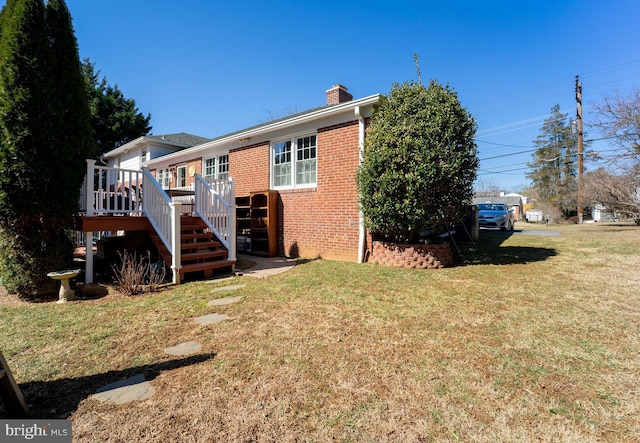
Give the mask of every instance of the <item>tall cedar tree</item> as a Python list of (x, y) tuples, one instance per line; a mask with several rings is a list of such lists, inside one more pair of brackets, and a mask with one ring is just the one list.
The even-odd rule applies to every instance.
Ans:
[(77, 206), (85, 165), (84, 160), (91, 151), (91, 133), (85, 85), (81, 73), (77, 47), (68, 10), (63, 0), (50, 0), (45, 7), (43, 0), (8, 0), (0, 14), (0, 276), (2, 285), (9, 291), (31, 299), (55, 292), (57, 283), (45, 275), (51, 271), (65, 269), (72, 263), (72, 244), (66, 233)]
[(117, 85), (113, 86), (109, 85), (106, 78), (99, 79), (100, 71), (95, 71), (95, 65), (87, 58), (82, 61), (82, 69), (86, 84), (92, 118), (93, 137), (96, 143), (96, 154), (103, 154), (141, 136), (148, 134), (151, 129), (150, 123), (151, 114), (144, 115), (138, 111), (135, 100), (126, 98)]
[(462, 220), (466, 214), (473, 195), (473, 186), (478, 166), (477, 149), (474, 141), (476, 122), (458, 101), (457, 94), (447, 86), (443, 86), (433, 79), (426, 88), (420, 83), (394, 84), (389, 95), (382, 98), (380, 104), (374, 111), (368, 128), (363, 159), (358, 175), (358, 184), (361, 205), (366, 225), (374, 234), (395, 241), (418, 241), (420, 230), (439, 227), (445, 223), (452, 225)]
[(551, 115), (543, 124), (540, 135), (533, 142), (537, 149), (532, 155), (533, 159), (528, 164), (530, 170), (527, 176), (532, 182), (532, 187), (544, 202), (540, 202), (554, 207), (562, 212), (566, 217), (575, 214), (577, 209), (577, 137), (572, 133), (571, 128), (567, 123), (567, 115), (560, 112), (558, 104), (551, 109)]

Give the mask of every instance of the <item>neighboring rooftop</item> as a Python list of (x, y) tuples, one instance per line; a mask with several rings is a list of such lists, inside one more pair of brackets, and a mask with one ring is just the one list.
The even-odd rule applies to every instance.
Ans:
[(152, 138), (160, 140), (166, 140), (178, 144), (184, 145), (185, 147), (189, 147), (204, 143), (211, 139), (190, 134), (183, 132), (179, 133), (172, 134), (154, 135), (149, 135), (145, 137)]

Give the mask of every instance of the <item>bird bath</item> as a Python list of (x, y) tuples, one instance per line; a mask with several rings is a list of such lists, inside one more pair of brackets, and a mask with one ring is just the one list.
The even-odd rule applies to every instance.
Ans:
[(46, 275), (55, 280), (59, 280), (61, 283), (59, 294), (59, 298), (58, 303), (63, 303), (67, 301), (71, 301), (75, 300), (75, 292), (70, 288), (69, 284), (69, 280), (76, 277), (81, 271), (82, 270), (78, 269), (74, 270), (69, 270), (50, 272)]

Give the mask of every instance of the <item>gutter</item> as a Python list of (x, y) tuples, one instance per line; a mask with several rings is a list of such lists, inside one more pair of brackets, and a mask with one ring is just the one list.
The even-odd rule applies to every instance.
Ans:
[[(362, 164), (364, 152), (365, 124), (365, 120), (360, 111), (360, 106), (355, 106), (354, 111), (355, 115), (358, 120), (359, 124), (359, 159), (358, 166)], [(364, 226), (364, 216), (361, 208), (359, 208), (359, 229), (358, 252), (358, 263), (360, 264), (364, 262), (365, 249), (365, 240), (366, 234)]]

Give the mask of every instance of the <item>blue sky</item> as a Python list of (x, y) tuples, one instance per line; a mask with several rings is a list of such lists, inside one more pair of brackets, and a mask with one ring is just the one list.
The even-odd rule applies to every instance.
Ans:
[[(588, 125), (593, 105), (617, 87), (623, 93), (640, 82), (640, 55), (638, 51), (640, 4), (637, 0), (437, 1), (321, 1), (109, 0), (66, 0), (73, 18), (81, 57), (89, 57), (111, 84), (118, 84), (127, 97), (135, 99), (141, 112), (152, 114), (153, 134), (185, 132), (207, 137), (215, 137), (279, 117), (325, 104), (325, 91), (337, 82), (347, 86), (355, 98), (389, 92), (393, 83), (418, 79), (412, 54), (418, 53), (423, 83), (432, 78), (451, 85), (478, 123), (478, 144), (481, 160), (480, 179), (512, 192), (527, 183), (525, 165), (531, 155), (532, 143), (539, 134), (541, 125), (555, 103), (572, 118), (576, 113), (574, 78), (578, 74), (583, 84), (584, 123)], [(594, 148), (604, 151), (608, 147), (596, 144)], [(585, 137), (598, 138), (591, 131)]]

